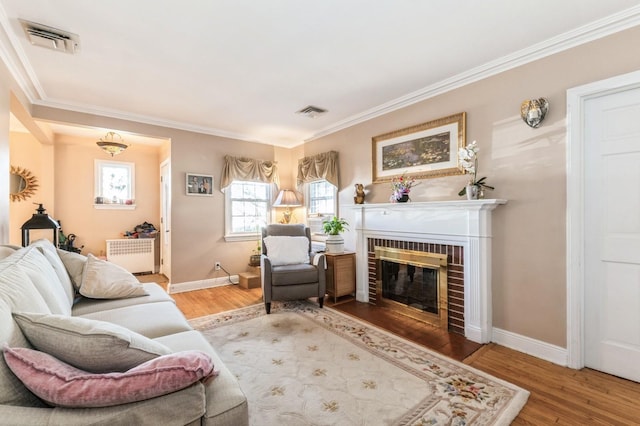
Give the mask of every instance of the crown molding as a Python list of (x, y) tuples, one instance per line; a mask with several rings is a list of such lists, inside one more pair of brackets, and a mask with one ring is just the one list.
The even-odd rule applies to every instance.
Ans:
[(383, 104), (342, 120), (315, 133), (303, 141), (308, 142), (417, 103), (520, 66), (607, 36), (640, 25), (640, 6), (636, 6), (609, 16), (516, 52), (464, 72)]
[(46, 100), (37, 100), (32, 103), (38, 106), (100, 116), (139, 123), (203, 134), (258, 143), (268, 143), (256, 139), (246, 135), (209, 127), (195, 125), (183, 122), (163, 119), (156, 117), (126, 112), (83, 104), (67, 102), (50, 98)]
[(635, 26), (640, 25), (640, 6), (636, 6), (591, 23), (514, 53), (482, 65), (357, 114), (335, 123), (309, 135), (298, 143), (282, 143), (270, 141), (262, 141), (248, 135), (149, 116), (65, 102), (47, 97), (34, 72), (19, 41), (13, 33), (4, 8), (0, 4), (0, 58), (5, 64), (28, 100), (35, 105), (85, 113), (209, 135), (288, 148), (292, 148), (383, 115), (412, 105), (450, 91), (514, 68)]
[(6, 66), (23, 93), (32, 104), (36, 99), (41, 99), (45, 97), (45, 93), (36, 76), (34, 71), (29, 62), (18, 40), (11, 29), (10, 22), (4, 8), (0, 4), (0, 58)]

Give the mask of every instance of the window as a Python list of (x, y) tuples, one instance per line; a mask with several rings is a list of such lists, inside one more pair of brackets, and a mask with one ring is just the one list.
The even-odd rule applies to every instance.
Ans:
[(225, 240), (230, 241), (255, 240), (260, 228), (270, 223), (270, 208), (271, 201), (272, 185), (260, 182), (240, 181), (235, 181), (225, 190), (226, 198), (226, 231)]
[(308, 185), (307, 203), (308, 213), (311, 216), (332, 216), (336, 214), (336, 188), (326, 180), (321, 180), (317, 181), (311, 182)]
[(94, 204), (95, 208), (110, 208), (131, 209), (135, 208), (135, 163), (121, 162), (99, 160), (95, 160), (95, 195)]
[(337, 188), (325, 180), (319, 180), (305, 184), (306, 193), (305, 196), (307, 210), (309, 216), (307, 221), (312, 234), (312, 240), (323, 240), (326, 236), (323, 231), (323, 223), (327, 218), (336, 214), (337, 210)]

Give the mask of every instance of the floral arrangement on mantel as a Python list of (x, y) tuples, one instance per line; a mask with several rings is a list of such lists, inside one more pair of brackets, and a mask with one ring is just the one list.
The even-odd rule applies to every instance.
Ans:
[(459, 149), (459, 163), (466, 173), (470, 174), (471, 178), (467, 186), (463, 187), (458, 194), (459, 196), (463, 196), (467, 195), (467, 199), (478, 199), (482, 189), (494, 190), (494, 187), (485, 184), (486, 176), (477, 179), (478, 165), (477, 153), (480, 151), (475, 140), (470, 144), (465, 147)]
[(391, 183), (392, 189), (392, 194), (390, 197), (390, 202), (405, 202), (409, 200), (409, 194), (412, 187), (418, 184), (414, 178), (410, 178), (405, 175), (406, 172), (401, 175), (393, 178)]

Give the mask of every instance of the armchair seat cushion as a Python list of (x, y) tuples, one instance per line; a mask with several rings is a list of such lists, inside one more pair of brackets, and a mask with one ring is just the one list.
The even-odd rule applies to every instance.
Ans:
[(319, 282), (318, 281), (318, 271), (316, 266), (307, 263), (303, 264), (287, 265), (276, 266), (272, 267), (271, 279), (271, 286), (284, 286)]

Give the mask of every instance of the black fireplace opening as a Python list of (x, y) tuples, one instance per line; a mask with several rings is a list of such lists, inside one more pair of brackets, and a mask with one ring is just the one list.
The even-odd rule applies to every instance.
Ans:
[(434, 314), (438, 314), (438, 270), (434, 268), (417, 266), (384, 260), (380, 260), (380, 264), (382, 297), (421, 311)]

